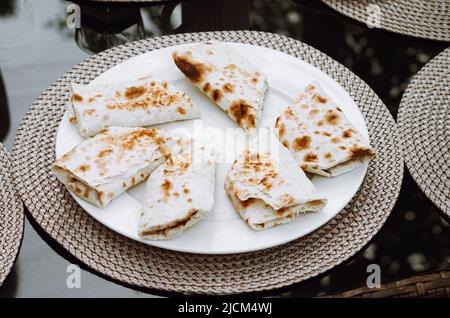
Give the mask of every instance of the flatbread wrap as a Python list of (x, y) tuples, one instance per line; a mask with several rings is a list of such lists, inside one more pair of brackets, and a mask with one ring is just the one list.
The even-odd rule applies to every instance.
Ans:
[(190, 139), (180, 134), (174, 133), (169, 130), (137, 128), (109, 127), (95, 136), (80, 143), (52, 164), (51, 171), (66, 187), (82, 199), (99, 207), (104, 207), (112, 200), (131, 187), (143, 181), (160, 165), (173, 154), (179, 153), (183, 148), (189, 146)]
[(95, 85), (91, 84), (87, 85), (71, 84), (71, 98), (68, 104), (69, 112), (69, 120), (76, 125), (80, 135), (86, 138), (94, 135), (106, 128), (111, 126), (122, 127), (142, 127), (174, 121), (192, 119), (200, 117), (200, 112), (193, 104), (191, 99), (186, 93), (179, 91), (166, 81), (161, 81), (149, 78), (119, 83)]
[(270, 138), (271, 149), (264, 149), (264, 145), (255, 150), (247, 148), (234, 162), (226, 177), (225, 184), (225, 189), (235, 208), (245, 222), (254, 230), (262, 230), (294, 220), (300, 213), (311, 212), (321, 212), (328, 201), (318, 192), (302, 170), (298, 168), (296, 162), (289, 153), (278, 141), (268, 129), (258, 134), (258, 138)]
[[(203, 156), (198, 160), (194, 160), (194, 154), (185, 151), (168, 160), (154, 171), (148, 179), (146, 187), (146, 198), (140, 218), (139, 237), (150, 240), (164, 240), (176, 237), (195, 224), (213, 208), (214, 200), (215, 174), (215, 158), (210, 155)], [(205, 153), (205, 147), (194, 151)]]
[(264, 74), (248, 60), (241, 56), (227, 44), (219, 42), (212, 43), (204, 43), (193, 46), (189, 48), (173, 52), (172, 56), (176, 65), (187, 78), (221, 108), (241, 127), (247, 131), (251, 131), (257, 127), (262, 115), (264, 98), (268, 87), (266, 74)]
[(371, 148), (369, 142), (363, 137), (346, 117), (340, 108), (325, 93), (318, 83), (314, 82), (305, 88), (299, 97), (294, 101), (292, 105), (286, 108), (277, 119), (275, 125), (275, 133), (283, 145), (289, 150), (296, 161), (298, 166), (305, 171), (327, 177), (334, 177), (350, 171), (364, 164), (374, 157), (375, 153)]

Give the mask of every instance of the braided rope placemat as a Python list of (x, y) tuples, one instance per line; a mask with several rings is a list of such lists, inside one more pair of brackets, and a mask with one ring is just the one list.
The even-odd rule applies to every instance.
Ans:
[(3, 145), (0, 142), (0, 286), (1, 286), (14, 265), (22, 240), (24, 224), (24, 220), (23, 205), (17, 193), (14, 189), (11, 174), (11, 168), (10, 157)]
[(414, 179), (428, 198), (445, 213), (450, 216), (450, 205), (449, 152), (450, 102), (450, 80), (449, 76), (450, 64), (450, 48), (448, 48), (424, 66), (414, 77), (408, 86), (402, 98), (397, 119), (402, 137), (406, 164)]
[[(368, 243), (385, 221), (396, 201), (400, 188), (403, 172), (403, 158), (400, 145), (400, 140), (394, 120), (383, 103), (364, 82), (343, 66), (312, 47), (288, 37), (263, 32), (241, 31), (213, 32), (171, 35), (129, 43), (90, 57), (69, 71), (42, 94), (35, 102), (23, 120), (17, 134), (13, 151), (14, 174), (17, 187), (31, 214), (42, 228), (72, 254), (93, 269), (120, 281), (139, 286), (186, 293), (215, 294), (224, 294), (268, 290), (299, 282), (322, 273), (346, 260)], [(115, 65), (130, 58), (155, 49), (186, 43), (219, 40), (252, 44), (270, 48), (298, 57), (324, 71), (343, 86), (359, 106), (365, 118), (372, 144), (378, 155), (371, 163), (365, 179), (360, 189), (349, 204), (332, 220), (311, 234), (282, 246), (251, 253), (224, 255), (201, 255), (175, 252), (152, 247), (121, 236), (97, 222), (76, 203), (62, 184), (50, 174), (49, 166), (55, 159), (55, 144), (57, 128), (65, 110), (65, 104), (69, 97), (68, 83), (74, 82), (87, 84), (96, 77)]]
[(340, 13), (364, 23), (368, 23), (376, 27), (398, 33), (411, 36), (443, 41), (450, 41), (450, 1), (446, 0), (321, 0), (325, 3)]

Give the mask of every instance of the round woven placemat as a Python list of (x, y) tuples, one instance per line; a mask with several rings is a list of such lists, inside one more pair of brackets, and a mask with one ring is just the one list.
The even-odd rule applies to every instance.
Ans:
[(322, 296), (325, 298), (450, 298), (450, 270), (444, 270), (439, 272), (417, 275), (393, 282), (384, 284), (377, 288), (362, 287), (332, 295)]
[(446, 0), (321, 0), (325, 3), (340, 13), (364, 23), (368, 23), (376, 27), (398, 33), (411, 36), (443, 41), (450, 41), (450, 1)]
[(19, 197), (13, 186), (11, 174), (11, 166), (10, 157), (3, 145), (0, 142), (0, 286), (1, 286), (14, 265), (21, 243), (23, 234), (24, 222), (23, 205), (19, 198)]
[[(18, 131), (13, 151), (14, 174), (18, 189), (31, 214), (40, 226), (72, 254), (95, 270), (121, 281), (138, 286), (185, 293), (222, 294), (268, 290), (299, 282), (324, 272), (346, 260), (363, 247), (381, 227), (394, 205), (399, 192), (403, 173), (403, 157), (401, 151), (399, 135), (394, 120), (387, 109), (371, 89), (360, 79), (343, 66), (312, 47), (290, 38), (269, 33), (245, 31), (183, 34), (166, 36), (134, 42), (111, 49), (89, 58), (73, 68), (44, 92), (34, 103), (24, 119)], [(87, 83), (116, 64), (135, 56), (156, 49), (179, 44), (211, 40), (219, 40), (252, 44), (270, 48), (298, 57), (326, 72), (343, 86), (358, 104), (365, 117), (373, 147), (377, 152), (377, 156), (371, 163), (361, 188), (349, 204), (332, 220), (313, 233), (285, 245), (257, 252), (227, 255), (200, 255), (168, 251), (139, 243), (113, 232), (90, 217), (72, 198), (66, 189), (50, 173), (49, 166), (55, 159), (55, 144), (57, 127), (63, 115), (66, 102), (69, 96), (68, 82)]]
[(424, 66), (414, 77), (408, 86), (401, 100), (397, 121), (401, 132), (406, 164), (414, 179), (428, 198), (445, 213), (450, 217), (450, 184), (448, 174), (449, 170), (449, 147), (450, 107), (450, 80), (449, 76), (450, 62), (450, 48), (448, 48)]

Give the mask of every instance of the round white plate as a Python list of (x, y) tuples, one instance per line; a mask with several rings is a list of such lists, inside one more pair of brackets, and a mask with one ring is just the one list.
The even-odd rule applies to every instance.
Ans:
[[(144, 182), (116, 198), (104, 208), (98, 208), (82, 200), (72, 193), (73, 197), (90, 215), (109, 228), (123, 235), (150, 245), (172, 250), (195, 253), (222, 254), (246, 252), (264, 249), (292, 241), (313, 231), (333, 218), (352, 198), (361, 184), (367, 169), (367, 165), (339, 177), (329, 178), (315, 176), (311, 179), (317, 190), (329, 200), (322, 213), (309, 213), (300, 216), (292, 222), (262, 231), (255, 231), (249, 228), (235, 211), (224, 189), (225, 176), (231, 164), (230, 159), (217, 165), (214, 209), (201, 221), (176, 238), (165, 241), (148, 241), (140, 239), (138, 235), (138, 217), (144, 200), (145, 186)], [(368, 141), (368, 133), (363, 117), (354, 101), (342, 87), (326, 74), (305, 62), (286, 54), (270, 49), (246, 44), (228, 43), (242, 55), (246, 57), (268, 75), (269, 88), (265, 102), (262, 125), (273, 125), (277, 115), (283, 109), (312, 81), (318, 81), (327, 93), (340, 107), (346, 116)], [(174, 50), (193, 45), (185, 44), (149, 52), (128, 60), (114, 67), (97, 77), (92, 83), (103, 84), (131, 80), (150, 75), (157, 79), (166, 80), (187, 93), (202, 113), (201, 121), (188, 121), (163, 124), (158, 127), (192, 129), (199, 124), (212, 136), (214, 130), (224, 132), (226, 128), (238, 127), (219, 107), (215, 105), (186, 79), (173, 63), (171, 54)], [(59, 125), (56, 143), (56, 158), (60, 157), (82, 141), (75, 127), (69, 122), (67, 112)], [(219, 145), (221, 140), (214, 140), (211, 144)]]

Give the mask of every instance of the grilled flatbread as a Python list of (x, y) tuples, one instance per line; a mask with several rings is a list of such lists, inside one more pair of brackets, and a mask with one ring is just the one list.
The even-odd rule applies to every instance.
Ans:
[(291, 153), (300, 168), (306, 171), (327, 177), (334, 177), (350, 171), (364, 164), (373, 158), (375, 154), (368, 143), (345, 116), (341, 110), (325, 93), (318, 83), (311, 83), (303, 92), (277, 119), (275, 125), (275, 133), (281, 142)]
[[(179, 235), (186, 229), (192, 226), (207, 214), (213, 208), (215, 180), (215, 160), (208, 154), (195, 159), (195, 154), (188, 152), (184, 152), (175, 156), (159, 167), (152, 173), (147, 182), (146, 199), (140, 219), (139, 234), (143, 239), (156, 240), (169, 239)], [(204, 148), (195, 150), (204, 154)]]
[(267, 78), (259, 69), (239, 54), (228, 45), (220, 42), (200, 44), (187, 49), (174, 52), (172, 56), (175, 63), (187, 78), (228, 114), (236, 123), (246, 131), (250, 131), (257, 127), (262, 115), (264, 98), (268, 87)]
[(93, 136), (105, 128), (113, 126), (124, 127), (142, 127), (174, 121), (191, 119), (200, 117), (200, 112), (193, 104), (191, 99), (183, 92), (177, 90), (167, 82), (148, 79), (139, 80), (107, 85), (83, 85), (71, 84), (72, 95), (69, 105), (69, 113), (70, 121), (77, 126), (79, 132), (82, 137), (88, 137)]
[[(291, 221), (296, 218), (299, 214), (307, 212), (320, 212), (326, 204), (327, 200), (317, 192), (314, 186), (302, 170), (298, 168), (296, 163), (287, 150), (282, 146), (268, 129), (262, 129), (259, 134), (259, 146), (254, 150), (247, 148), (233, 164), (227, 175), (225, 183), (225, 189), (237, 211), (245, 222), (253, 229), (262, 230)], [(270, 144), (270, 148), (265, 146)]]
[(180, 135), (172, 133), (168, 130), (157, 129), (110, 127), (93, 137), (82, 142), (60, 158), (51, 166), (52, 173), (70, 190), (83, 199), (99, 207), (103, 207), (116, 197), (131, 187), (143, 181), (160, 165), (170, 156), (179, 152), (190, 144), (190, 139)]

